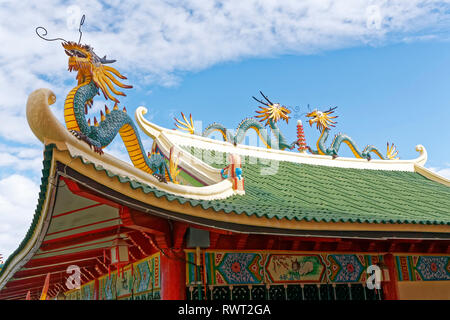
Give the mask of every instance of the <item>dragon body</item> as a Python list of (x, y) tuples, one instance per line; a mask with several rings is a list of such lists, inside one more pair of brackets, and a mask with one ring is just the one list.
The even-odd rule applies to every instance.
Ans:
[(338, 156), (339, 149), (343, 143), (348, 146), (356, 158), (371, 160), (371, 153), (376, 154), (380, 159), (387, 160), (395, 159), (398, 153), (396, 150), (394, 145), (390, 146), (387, 143), (387, 154), (383, 155), (374, 145), (367, 145), (361, 153), (356, 144), (350, 136), (340, 133), (335, 136), (329, 148), (327, 148), (325, 144), (329, 136), (330, 131), (330, 127), (333, 127), (335, 123), (332, 119), (336, 118), (338, 116), (331, 116), (335, 108), (331, 108), (324, 112), (315, 110), (305, 115), (310, 118), (309, 122), (311, 126), (315, 123), (320, 132), (320, 135), (316, 143), (317, 149), (308, 148), (311, 153), (322, 155), (329, 155), (335, 158)]
[[(253, 97), (257, 101), (265, 105), (267, 107), (259, 107), (262, 109), (256, 117), (262, 119), (258, 121), (256, 118), (247, 118), (241, 121), (236, 130), (230, 130), (221, 124), (215, 123), (208, 125), (202, 133), (196, 133), (194, 127), (191, 115), (189, 121), (182, 112), (181, 114), (184, 120), (184, 122), (177, 119), (175, 125), (179, 128), (192, 134), (196, 134), (207, 137), (216, 131), (222, 134), (223, 140), (235, 144), (233, 145), (241, 144), (244, 140), (247, 133), (252, 128), (258, 135), (267, 148), (280, 149), (293, 149), (297, 144), (297, 140), (291, 143), (288, 143), (278, 127), (277, 122), (281, 119), (288, 121), (289, 117), (287, 114), (291, 112), (286, 107), (282, 106), (278, 103), (273, 103), (261, 92), (262, 96), (268, 101), (264, 102)], [(270, 127), (273, 139), (266, 127), (268, 126)], [(267, 123), (262, 124), (263, 120)]]
[(345, 134), (340, 133), (335, 136), (330, 146), (331, 147), (326, 148), (325, 144), (329, 136), (330, 129), (324, 129), (321, 134), (316, 144), (318, 150), (309, 149), (311, 153), (315, 154), (326, 155), (330, 155), (334, 157), (338, 156), (339, 149), (342, 143), (346, 144), (350, 149), (356, 158), (368, 159), (369, 161), (371, 158), (371, 152), (375, 153), (378, 157), (386, 161), (388, 158), (382, 155), (382, 154), (377, 148), (372, 145), (366, 146), (364, 150), (361, 152), (352, 138)]
[[(97, 152), (103, 154), (102, 149), (111, 143), (118, 133), (121, 136), (133, 165), (142, 170), (154, 175), (161, 181), (166, 182), (166, 176), (173, 183), (173, 179), (167, 166), (164, 156), (155, 153), (150, 156), (146, 156), (137, 128), (132, 119), (126, 112), (125, 108), (119, 110), (118, 105), (119, 101), (113, 94), (125, 96), (123, 92), (117, 91), (113, 84), (123, 88), (133, 88), (120, 82), (116, 78), (127, 79), (115, 69), (103, 64), (114, 62), (105, 58), (100, 58), (96, 55), (91, 47), (72, 42), (64, 42), (63, 46), (69, 58), (69, 71), (76, 70), (77, 74), (78, 85), (71, 90), (65, 99), (64, 114), (66, 126), (76, 137), (86, 142)], [(101, 111), (99, 123), (94, 116), (94, 124), (91, 125), (90, 120), (86, 120), (87, 109), (92, 105), (93, 98), (101, 91), (105, 98), (115, 102), (114, 108), (110, 111), (105, 105), (105, 114)]]
[(247, 133), (252, 128), (258, 135), (267, 148), (272, 148), (284, 150), (285, 149), (293, 149), (298, 141), (289, 144), (280, 131), (276, 123), (271, 119), (269, 122), (270, 127), (275, 139), (272, 139), (267, 128), (254, 118), (246, 118), (240, 123), (235, 131), (226, 129), (223, 125), (216, 123), (211, 124), (207, 126), (201, 135), (207, 137), (215, 131), (217, 131), (221, 133), (224, 140), (236, 144), (241, 144), (244, 140)]

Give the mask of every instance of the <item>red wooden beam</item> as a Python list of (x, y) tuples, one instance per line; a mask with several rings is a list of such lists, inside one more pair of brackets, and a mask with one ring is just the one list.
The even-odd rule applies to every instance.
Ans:
[(241, 250), (245, 248), (246, 248), (247, 240), (249, 236), (249, 234), (248, 233), (244, 233), (237, 236), (237, 238), (236, 249)]
[[(116, 226), (111, 226), (100, 229), (93, 230), (68, 236), (50, 240), (44, 241), (40, 248), (40, 249), (44, 251), (54, 250), (83, 243), (89, 242), (112, 236), (118, 233), (119, 225), (114, 225)], [(129, 231), (125, 229), (120, 229), (120, 233), (125, 233)]]
[[(43, 287), (46, 276), (47, 275), (37, 275), (39, 276), (34, 276), (29, 278), (14, 280), (10, 280), (5, 286), (2, 290), (1, 292), (14, 290), (17, 289), (25, 289), (30, 287), (37, 286)], [(51, 274), (49, 283), (52, 284), (60, 282), (62, 280), (61, 279), (58, 272), (57, 274)]]
[(52, 216), (52, 219), (58, 218), (62, 216), (66, 216), (71, 214), (78, 213), (87, 209), (93, 208), (104, 204), (100, 203), (97, 203), (92, 205), (91, 205), (80, 208), (73, 210), (57, 214)]
[(296, 251), (299, 249), (300, 243), (300, 239), (296, 238), (298, 239), (292, 240), (292, 243), (291, 250)]
[(171, 240), (168, 234), (164, 235), (154, 235), (154, 240), (159, 248), (162, 249), (167, 249), (172, 247)]
[(427, 249), (427, 253), (432, 253), (434, 248), (435, 248), (436, 243), (434, 242), (429, 242), (428, 248)]
[(320, 248), (321, 250), (321, 246), (323, 242), (319, 241), (315, 242), (313, 247), (313, 251), (321, 251)]
[(349, 251), (351, 249), (353, 241), (348, 241), (342, 240), (337, 243), (337, 251)]
[(151, 251), (150, 246), (148, 243), (148, 240), (143, 237), (140, 233), (136, 232), (132, 232), (128, 234), (128, 237), (135, 248), (137, 249), (139, 257), (144, 257), (149, 256)]
[(153, 216), (149, 214), (125, 207), (122, 206), (120, 210), (119, 210), (123, 225), (129, 228), (152, 234), (159, 235), (168, 235), (172, 232), (170, 232), (169, 224), (167, 220), (162, 218)]
[[(49, 233), (46, 234), (46, 236), (51, 236), (72, 231), (83, 229), (83, 228), (97, 226), (103, 224), (107, 222), (120, 221), (120, 220), (121, 219), (118, 217), (108, 219), (102, 220), (100, 220), (95, 222), (77, 226), (66, 229), (64, 229)], [(53, 242), (57, 242), (59, 239), (66, 238), (66, 237), (59, 237), (61, 238), (57, 238), (50, 240), (45, 241), (45, 243)], [(83, 232), (78, 232), (77, 235), (85, 233)], [(95, 230), (102, 230), (103, 228), (101, 227), (97, 229)], [(67, 237), (72, 237), (74, 235), (71, 235)], [(120, 226), (120, 222), (118, 223)]]
[(188, 227), (188, 224), (176, 221), (174, 223), (173, 221), (172, 241), (173, 245), (173, 249), (176, 250), (182, 249), (185, 237), (186, 232)]
[(198, 225), (189, 225), (186, 227), (193, 227), (197, 229), (207, 230), (208, 231), (224, 235), (231, 235), (235, 234), (234, 232), (220, 229), (218, 229), (211, 227), (204, 226)]
[(396, 248), (396, 242), (392, 241), (390, 244), (390, 245), (387, 251), (391, 253), (394, 252), (395, 252)]
[[(32, 283), (28, 286), (20, 288), (16, 288), (8, 290), (9, 289), (3, 289), (0, 293), (0, 300), (9, 299), (12, 297), (19, 296), (23, 296), (24, 299), (28, 291), (31, 291), (32, 295), (35, 293), (38, 293), (38, 299), (40, 295), (43, 287), (43, 283), (39, 284), (35, 283)], [(55, 286), (54, 282), (49, 286)], [(68, 291), (67, 287), (64, 291)]]
[(370, 252), (376, 251), (376, 242), (374, 241), (370, 241), (368, 247), (367, 246), (367, 251)]
[(215, 232), (210, 232), (210, 249), (215, 249), (220, 236), (220, 234)]
[(103, 274), (108, 273), (108, 266), (106, 265), (109, 265), (109, 260), (107, 260), (104, 262), (103, 258), (97, 258), (98, 265), (100, 269), (100, 270)]
[(266, 245), (267, 246), (265, 246), (267, 250), (271, 250), (274, 246), (275, 242), (275, 238), (274, 240), (271, 236), (271, 238), (267, 238)]
[(94, 257), (84, 261), (79, 261), (75, 263), (69, 262), (64, 263), (53, 266), (44, 266), (36, 268), (21, 270), (14, 274), (14, 279), (19, 279), (32, 276), (41, 275), (49, 273), (62, 272), (66, 272), (67, 268), (72, 265), (75, 265), (81, 268), (83, 267), (90, 266), (95, 264), (95, 259)]
[(81, 252), (68, 254), (64, 254), (53, 257), (41, 258), (34, 258), (31, 260), (29, 260), (25, 266), (27, 268), (31, 268), (44, 266), (59, 263), (66, 261), (75, 262), (79, 260), (98, 257), (103, 255), (103, 249), (92, 249)]
[(76, 246), (66, 247), (54, 250), (50, 252), (42, 252), (34, 255), (32, 259), (40, 259), (38, 258), (44, 255), (48, 255), (50, 253), (54, 255), (55, 256), (60, 255), (64, 255), (64, 251), (65, 252), (69, 250), (73, 250), (78, 249), (78, 252), (88, 252), (94, 250), (102, 250), (102, 248), (97, 248), (93, 249), (91, 248), (85, 249), (88, 247), (90, 247), (94, 245), (99, 246), (99, 245), (105, 247), (105, 248), (110, 246), (111, 241), (110, 239), (106, 240), (101, 239), (103, 240), (102, 241), (92, 242), (85, 244), (81, 244)]
[[(133, 239), (135, 240), (144, 251), (146, 256), (154, 254), (157, 250), (155, 248), (150, 242), (150, 237), (147, 233), (138, 231), (134, 231), (136, 232), (130, 233), (133, 235)], [(153, 238), (151, 238), (152, 240), (153, 242)]]
[(108, 199), (92, 190), (85, 187), (70, 179), (65, 177), (61, 177), (61, 178), (66, 184), (68, 188), (73, 194), (104, 204), (108, 205), (112, 207), (118, 208), (122, 207), (119, 204)]

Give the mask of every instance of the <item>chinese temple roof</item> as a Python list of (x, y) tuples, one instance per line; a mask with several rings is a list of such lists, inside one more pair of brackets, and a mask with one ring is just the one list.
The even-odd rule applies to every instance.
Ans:
[[(146, 110), (140, 106), (136, 112), (136, 120), (143, 131), (154, 139), (157, 151), (168, 158), (169, 152), (177, 150), (179, 159), (178, 166), (186, 178), (185, 185), (159, 182), (155, 177), (107, 154), (100, 155), (91, 150), (87, 144), (77, 139), (62, 127), (45, 104), (34, 111), (47, 121), (45, 128), (29, 116), (30, 126), (40, 140), (48, 144), (53, 142), (60, 151), (66, 150), (69, 158), (80, 159), (83, 166), (91, 166), (109, 179), (116, 179), (121, 184), (126, 184), (132, 190), (139, 190), (146, 194), (165, 199), (169, 202), (201, 210), (213, 211), (225, 215), (234, 214), (234, 222), (241, 220), (245, 224), (243, 217), (262, 218), (279, 221), (283, 220), (292, 221), (343, 223), (450, 225), (450, 181), (422, 167), (427, 157), (424, 146), (416, 146), (421, 156), (412, 160), (371, 160), (347, 158), (335, 158), (325, 155), (317, 155), (232, 144), (157, 126), (144, 118)], [(239, 192), (233, 189), (232, 183), (222, 177), (220, 168), (227, 167), (229, 154), (238, 154), (242, 160), (242, 174), (245, 180), (243, 191)], [(48, 91), (36, 91), (42, 95), (34, 98), (48, 100), (52, 93)], [(215, 162), (209, 166), (207, 157), (216, 151)]]
[[(183, 183), (162, 182), (154, 176), (106, 153), (100, 154), (61, 125), (48, 107), (56, 99), (50, 90), (40, 89), (31, 94), (28, 102), (27, 115), (31, 129), (45, 145), (43, 174), (38, 203), (32, 223), (25, 238), (15, 252), (8, 258), (0, 272), (0, 286), (4, 286), (15, 275), (28, 274), (31, 270), (21, 269), (24, 264), (33, 262), (37, 253), (41, 257), (56, 255), (59, 249), (41, 251), (42, 244), (52, 243), (53, 234), (61, 234), (73, 221), (52, 222), (52, 197), (56, 197), (56, 206), (60, 206), (57, 216), (63, 216), (75, 200), (66, 201), (60, 180), (69, 179), (96, 192), (106, 199), (137, 207), (150, 214), (160, 214), (166, 218), (236, 232), (288, 235), (383, 239), (448, 239), (450, 235), (450, 182), (423, 167), (427, 157), (425, 147), (417, 146), (420, 156), (412, 160), (376, 160), (341, 158), (233, 144), (160, 127), (144, 119), (144, 108), (137, 108), (136, 119), (141, 129), (154, 140), (154, 150), (168, 159), (171, 152), (178, 153), (179, 178)], [(105, 209), (86, 209), (85, 219), (99, 219), (100, 226), (110, 219), (115, 221), (109, 228), (114, 231), (120, 218), (118, 212)], [(242, 175), (242, 189), (236, 190), (235, 185), (221, 168), (230, 166), (231, 154), (242, 160), (240, 167)], [(65, 250), (83, 252), (67, 242)], [(86, 208), (99, 205), (93, 202), (84, 204)], [(76, 227), (73, 234), (68, 234), (69, 238), (77, 237)], [(211, 156), (215, 157), (215, 162), (208, 164)], [(92, 250), (104, 250), (99, 247)]]
[[(388, 143), (386, 153), (371, 144), (360, 150), (348, 134), (337, 133), (331, 142), (327, 140), (336, 122), (335, 107), (322, 112), (316, 109), (306, 114), (308, 123), (319, 130), (320, 138), (308, 146), (301, 121), (297, 121), (297, 139), (289, 143), (276, 123), (289, 120), (290, 108), (273, 102), (260, 91), (262, 98), (252, 98), (260, 104), (255, 116), (243, 120), (234, 131), (212, 122), (203, 132), (197, 132), (191, 115), (174, 123), (181, 131), (161, 127), (144, 118), (147, 111), (144, 107), (137, 107), (134, 120), (125, 109), (119, 109), (117, 96), (126, 95), (112, 86), (129, 89), (133, 86), (118, 81), (127, 77), (108, 65), (116, 61), (98, 57), (91, 46), (80, 44), (81, 36), (79, 42), (63, 41), (64, 51), (68, 57), (69, 71), (76, 71), (77, 84), (68, 94), (64, 103), (64, 127), (49, 108), (57, 99), (50, 89), (38, 89), (29, 95), (26, 112), (28, 123), (33, 133), (44, 145), (43, 169), (38, 203), (33, 220), (25, 238), (14, 253), (8, 258), (0, 272), (0, 298), (22, 297), (29, 288), (31, 279), (36, 288), (40, 287), (46, 273), (77, 258), (92, 266), (105, 249), (110, 248), (115, 237), (134, 223), (133, 216), (146, 221), (138, 227), (149, 228), (156, 221), (163, 221), (159, 234), (168, 235), (171, 231), (163, 226), (169, 222), (234, 233), (278, 236), (374, 239), (450, 239), (450, 181), (424, 168), (428, 153), (422, 145), (415, 146), (420, 157), (410, 160), (400, 160), (395, 146)], [(92, 122), (86, 116), (95, 96), (101, 92), (114, 106), (107, 107)], [(119, 135), (131, 160), (131, 164), (109, 155), (106, 148)], [(250, 131), (263, 142), (264, 148), (243, 144)], [(339, 157), (340, 146), (348, 146), (355, 158)], [(153, 139), (153, 146), (145, 146), (140, 136), (142, 132)], [(212, 132), (218, 132), (224, 141), (209, 139)]]
[[(170, 202), (175, 201), (204, 209), (209, 209), (226, 214), (233, 212), (242, 215), (280, 219), (325, 222), (409, 223), (410, 224), (437, 224), (450, 225), (450, 188), (443, 184), (429, 179), (416, 172), (346, 168), (294, 163), (280, 160), (278, 168), (269, 174), (260, 174), (267, 166), (262, 159), (254, 158), (243, 164), (242, 168), (245, 173), (245, 195), (233, 195), (225, 199), (205, 200), (191, 198), (170, 193), (136, 180), (127, 176), (119, 175), (88, 160), (82, 159), (84, 164), (93, 166), (96, 170), (104, 171), (107, 176), (117, 178), (121, 183), (128, 184), (133, 189), (141, 189), (145, 194), (152, 193), (158, 198), (164, 197)], [(197, 150), (192, 149), (192, 154), (203, 154)]]

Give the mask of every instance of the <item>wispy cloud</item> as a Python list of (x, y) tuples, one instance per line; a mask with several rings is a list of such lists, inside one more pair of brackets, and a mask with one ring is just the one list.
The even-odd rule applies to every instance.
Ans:
[[(36, 26), (46, 26), (49, 38), (60, 37), (78, 42), (78, 23), (82, 13), (86, 14), (82, 42), (92, 45), (98, 55), (118, 60), (117, 64), (135, 86), (148, 93), (150, 84), (169, 86), (179, 84), (182, 73), (201, 70), (222, 62), (258, 57), (272, 57), (283, 54), (308, 54), (361, 45), (381, 45), (393, 42), (423, 41), (439, 38), (450, 26), (448, 1), (421, 1), (417, 0), (399, 1), (348, 0), (264, 1), (251, 0), (207, 1), (202, 0), (162, 1), (110, 1), (88, 0), (76, 1), (77, 5), (58, 0), (26, 1), (0, 0), (0, 140), (24, 147), (0, 146), (0, 167), (21, 173), (40, 170), (42, 158), (36, 151), (42, 147), (30, 130), (25, 118), (26, 97), (34, 90), (43, 87), (52, 89), (57, 94), (57, 105), (53, 107), (58, 118), (62, 120), (62, 101), (74, 82), (74, 75), (66, 72), (67, 58), (58, 42), (46, 42), (35, 35)], [(25, 176), (13, 174), (0, 181), (0, 253), (5, 255), (17, 245), (16, 237), (29, 225), (38, 192), (37, 184)], [(124, 160), (128, 159), (123, 147), (113, 143), (107, 151)], [(103, 108), (103, 103), (96, 101), (92, 114), (98, 115), (98, 110)], [(448, 169), (437, 169), (440, 174), (448, 175)], [(16, 199), (12, 190), (24, 198)], [(143, 142), (150, 147), (152, 142), (148, 139)]]
[(430, 170), (448, 179), (450, 179), (450, 163), (446, 163), (447, 167), (440, 168), (438, 167), (433, 167), (427, 168)]
[(31, 223), (34, 212), (36, 206), (39, 189), (38, 185), (28, 178), (21, 175), (15, 174), (0, 180), (0, 252), (5, 258), (17, 248), (20, 242), (24, 237)]

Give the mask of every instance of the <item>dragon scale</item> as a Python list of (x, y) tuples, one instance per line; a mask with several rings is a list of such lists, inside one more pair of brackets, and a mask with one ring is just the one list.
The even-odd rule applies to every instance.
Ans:
[[(155, 155), (149, 158), (146, 154), (137, 129), (131, 117), (124, 111), (114, 109), (104, 115), (104, 119), (96, 126), (89, 125), (85, 118), (84, 109), (87, 102), (92, 99), (98, 94), (99, 90), (93, 81), (88, 76), (85, 81), (71, 90), (66, 99), (64, 111), (66, 125), (68, 129), (81, 132), (85, 137), (86, 142), (94, 147), (103, 148), (110, 144), (117, 134), (121, 136), (133, 165), (142, 170), (151, 174), (155, 172), (155, 167), (165, 164), (163, 156)], [(166, 167), (165, 173), (159, 172), (171, 181), (172, 177)], [(157, 161), (161, 163), (154, 163)]]
[(371, 159), (370, 153), (372, 152), (382, 159), (387, 160), (388, 158), (382, 155), (382, 154), (377, 148), (372, 145), (366, 146), (364, 150), (361, 152), (352, 138), (345, 134), (340, 133), (335, 136), (329, 148), (326, 147), (325, 144), (329, 136), (330, 129), (326, 128), (327, 129), (322, 130), (321, 134), (316, 144), (317, 150), (310, 149), (311, 153), (315, 154), (337, 156), (341, 145), (344, 143), (348, 146), (356, 158), (365, 159)]
[[(253, 118), (247, 118), (242, 121), (238, 126), (235, 133), (230, 130), (226, 129), (222, 124), (214, 123), (205, 128), (205, 129), (201, 135), (205, 137), (209, 136), (212, 132), (217, 131), (221, 133), (224, 140), (230, 142), (234, 144), (241, 144), (244, 140), (248, 130), (252, 129), (256, 132), (267, 148), (273, 148), (283, 150), (287, 148), (289, 149), (293, 149), (297, 143), (296, 141), (290, 144), (287, 143), (284, 137), (280, 131), (276, 123), (271, 119), (269, 120), (270, 127), (275, 139), (271, 139), (270, 135), (268, 131), (263, 124), (262, 124), (257, 120)], [(275, 145), (278, 144), (278, 147)]]

